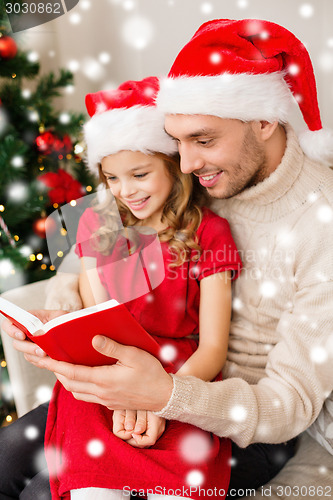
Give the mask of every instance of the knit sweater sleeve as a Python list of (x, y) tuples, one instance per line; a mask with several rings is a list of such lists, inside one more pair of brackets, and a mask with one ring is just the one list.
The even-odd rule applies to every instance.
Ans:
[[(279, 443), (292, 438), (308, 428), (318, 415), (325, 399), (333, 391), (332, 363), (333, 359), (332, 336), (333, 314), (333, 260), (329, 253), (328, 242), (333, 242), (333, 232), (332, 223), (328, 224), (317, 223), (311, 226), (311, 236), (305, 226), (299, 228), (300, 239), (295, 260), (294, 287), (294, 303), (291, 309), (282, 311), (277, 327), (278, 341), (268, 356), (264, 375), (255, 386), (240, 378), (229, 378), (222, 381), (208, 383), (192, 377), (173, 376), (174, 386), (172, 395), (168, 403), (157, 415), (190, 423), (220, 436), (229, 437), (242, 448), (256, 442)], [(315, 214), (308, 214), (312, 221)]]

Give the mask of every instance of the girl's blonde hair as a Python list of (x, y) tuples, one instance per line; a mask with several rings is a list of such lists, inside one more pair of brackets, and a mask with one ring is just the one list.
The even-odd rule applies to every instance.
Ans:
[[(196, 232), (202, 220), (202, 212), (201, 208), (207, 200), (207, 195), (195, 176), (182, 173), (180, 169), (179, 155), (169, 156), (162, 153), (153, 153), (157, 157), (162, 159), (167, 170), (173, 181), (173, 186), (163, 209), (162, 222), (167, 222), (167, 228), (159, 233), (160, 242), (168, 242), (175, 257), (172, 265), (180, 265), (190, 258), (190, 253), (194, 250), (192, 259), (197, 260), (200, 255), (200, 247), (197, 241)], [(120, 200), (116, 199), (117, 209), (111, 209), (113, 197), (108, 189), (105, 201), (96, 205), (93, 210), (100, 215), (103, 222), (101, 226), (93, 235), (93, 241), (95, 249), (104, 255), (109, 255), (119, 233), (118, 223), (119, 219), (118, 210), (125, 228), (134, 226), (140, 221), (132, 213)], [(102, 183), (108, 187), (107, 181), (99, 164), (99, 176)], [(131, 239), (133, 231), (129, 232), (124, 231), (126, 238)]]

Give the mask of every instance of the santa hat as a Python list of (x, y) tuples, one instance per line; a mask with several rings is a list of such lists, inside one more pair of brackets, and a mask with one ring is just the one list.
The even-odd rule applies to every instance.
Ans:
[(296, 99), (308, 129), (300, 137), (301, 148), (310, 158), (329, 165), (333, 165), (333, 131), (323, 129), (318, 105), (315, 79), (309, 54), (303, 44), (288, 30), (272, 22), (261, 20), (234, 20), (223, 19), (210, 21), (202, 25), (178, 55), (169, 73), (168, 78), (160, 82), (161, 87), (157, 100), (157, 107), (166, 114), (199, 114), (238, 119), (243, 121), (260, 120), (286, 122), (292, 98)]
[(141, 152), (147, 154), (158, 152), (171, 155), (177, 152), (177, 147), (174, 141), (164, 132), (164, 114), (156, 108), (155, 100), (159, 87), (159, 80), (155, 77), (149, 77), (139, 81), (126, 81), (115, 90), (103, 91), (86, 95), (86, 107), (91, 118), (84, 126), (85, 141), (87, 145), (88, 167), (94, 174), (98, 173), (98, 165), (105, 156), (124, 150)]

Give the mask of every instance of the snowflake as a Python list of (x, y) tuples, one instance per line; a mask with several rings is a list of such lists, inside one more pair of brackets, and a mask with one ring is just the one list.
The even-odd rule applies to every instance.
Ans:
[(34, 63), (38, 61), (39, 59), (39, 54), (35, 51), (30, 51), (27, 55), (27, 60), (28, 58), (29, 62)]
[(301, 16), (305, 18), (309, 18), (313, 16), (314, 12), (314, 9), (312, 5), (310, 4), (302, 4), (299, 9), (299, 12)]
[(26, 428), (24, 432), (25, 437), (30, 440), (33, 440), (37, 438), (39, 434), (39, 431), (37, 427), (32, 425), (27, 427)]
[(263, 296), (267, 298), (271, 298), (275, 296), (277, 290), (276, 289), (276, 285), (271, 281), (266, 281), (262, 283), (260, 287), (260, 291)]
[(318, 472), (321, 474), (327, 474), (328, 470), (326, 466), (321, 466), (318, 468)]
[(248, 7), (248, 0), (237, 0), (237, 7), (241, 9), (244, 9)]
[(148, 293), (145, 298), (146, 300), (146, 302), (151, 303), (154, 301), (154, 297), (153, 294), (149, 293)]
[(100, 63), (104, 64), (108, 64), (111, 60), (112, 59), (110, 54), (107, 52), (101, 52), (98, 57)]
[(101, 440), (97, 439), (93, 439), (88, 442), (87, 447), (87, 453), (92, 457), (98, 457), (102, 455), (104, 453), (105, 449), (104, 443)]
[(16, 168), (18, 168), (23, 167), (24, 163), (24, 158), (21, 156), (17, 155), (13, 157), (11, 161), (11, 165)]
[(136, 6), (135, 2), (132, 0), (125, 0), (122, 5), (123, 9), (128, 11), (133, 10)]
[(21, 95), (22, 93), (22, 97), (25, 99), (29, 99), (31, 97), (32, 93), (30, 89), (23, 89)]
[(65, 112), (64, 112), (59, 115), (59, 122), (62, 124), (69, 124), (71, 120), (70, 114)]
[(333, 71), (333, 55), (332, 53), (328, 51), (325, 51), (320, 54), (318, 62), (320, 67), (324, 72), (328, 72), (328, 73)]
[(82, 20), (81, 15), (78, 13), (72, 13), (69, 17), (69, 21), (71, 24), (76, 25), (80, 24)]
[(316, 364), (322, 364), (326, 362), (328, 358), (328, 353), (326, 349), (324, 347), (320, 346), (316, 346), (311, 350), (310, 357), (312, 361)]
[(52, 393), (52, 389), (51, 387), (46, 385), (41, 385), (43, 386), (38, 387), (35, 394), (37, 399), (40, 403), (46, 402), (46, 401), (50, 400)]
[(213, 9), (213, 5), (209, 2), (204, 2), (201, 6), (201, 12), (206, 15), (208, 15), (212, 13)]
[(217, 52), (213, 52), (210, 56), (210, 58), (209, 58), (212, 64), (219, 64), (221, 62), (222, 58), (221, 54), (220, 54)]
[(231, 457), (228, 462), (229, 466), (231, 467), (235, 467), (237, 464), (238, 463), (236, 458), (235, 457)]
[(141, 16), (133, 16), (126, 21), (123, 26), (122, 33), (123, 38), (126, 43), (133, 48), (137, 50), (141, 50), (145, 49), (152, 39), (154, 31), (152, 23), (146, 18)]
[(177, 349), (172, 345), (168, 344), (163, 346), (160, 351), (160, 357), (162, 361), (167, 362), (172, 362), (176, 359), (177, 355)]
[(186, 477), (186, 482), (189, 486), (194, 487), (198, 487), (202, 485), (205, 479), (205, 478), (202, 472), (198, 470), (193, 470), (189, 472)]
[(82, 64), (82, 71), (83, 73), (89, 80), (94, 81), (98, 81), (104, 78), (105, 76), (105, 70), (101, 63), (97, 60), (91, 57), (87, 57), (83, 59)]
[(80, 3), (80, 8), (83, 10), (89, 10), (91, 8), (91, 4), (90, 0), (81, 0)]
[(75, 60), (72, 60), (68, 62), (67, 66), (69, 70), (73, 73), (77, 72), (80, 68), (80, 64), (79, 61)]
[(16, 182), (11, 184), (10, 185), (7, 192), (7, 193), (10, 199), (15, 202), (20, 202), (26, 200), (28, 197), (29, 192), (26, 184), (21, 182)]
[(230, 417), (233, 421), (238, 422), (240, 423), (245, 421), (247, 417), (247, 411), (243, 406), (239, 405), (235, 405), (230, 411)]
[(290, 75), (294, 76), (298, 75), (300, 71), (300, 67), (296, 64), (290, 64), (288, 68), (288, 71)]
[(211, 442), (207, 434), (197, 431), (186, 435), (182, 440), (180, 444), (180, 452), (183, 458), (189, 463), (194, 463), (199, 464), (204, 462), (208, 459), (211, 449)]
[(239, 311), (243, 306), (242, 300), (237, 297), (235, 297), (232, 304), (233, 310)]
[(329, 223), (332, 221), (333, 217), (333, 211), (331, 207), (327, 205), (323, 205), (319, 207), (317, 211), (317, 219), (321, 222), (325, 223)]

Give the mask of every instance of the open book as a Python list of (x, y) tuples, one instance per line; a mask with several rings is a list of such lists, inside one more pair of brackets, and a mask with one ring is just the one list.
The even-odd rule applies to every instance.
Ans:
[(92, 345), (93, 337), (100, 334), (110, 338), (122, 344), (138, 347), (147, 351), (158, 358), (160, 350), (159, 344), (143, 328), (134, 318), (124, 305), (112, 300), (77, 311), (62, 315), (44, 324), (35, 316), (7, 300), (0, 297), (0, 312), (27, 335), (27, 337), (39, 346), (53, 359), (82, 365), (93, 366), (112, 364), (117, 361), (96, 351)]

